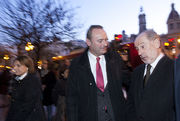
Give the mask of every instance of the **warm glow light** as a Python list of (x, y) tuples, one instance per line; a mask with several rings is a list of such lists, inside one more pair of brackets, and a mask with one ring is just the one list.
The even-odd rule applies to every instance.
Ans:
[(130, 46), (130, 44), (127, 44), (125, 45)]
[(28, 51), (30, 51), (34, 49), (34, 46), (30, 43), (32, 42), (27, 42), (26, 47), (25, 45), (25, 50)]
[(8, 55), (4, 55), (3, 59), (5, 60), (9, 60), (9, 56)]
[(58, 56), (59, 59), (62, 59), (64, 57), (62, 56)]
[(25, 50), (28, 51), (30, 51), (30, 48), (27, 46), (25, 46)]
[(164, 46), (169, 46), (169, 44), (170, 43), (166, 42), (165, 41)]
[(0, 65), (0, 68), (4, 68), (4, 65)]
[(180, 38), (176, 40), (178, 41), (177, 42), (180, 44)]
[(52, 57), (53, 60), (57, 60), (57, 57)]
[(42, 60), (40, 60), (36, 63), (38, 64), (38, 69), (42, 69)]
[(7, 69), (11, 69), (11, 67), (10, 66), (6, 66)]

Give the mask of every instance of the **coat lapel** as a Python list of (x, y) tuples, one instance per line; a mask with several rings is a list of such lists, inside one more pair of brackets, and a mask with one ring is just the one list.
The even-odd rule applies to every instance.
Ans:
[(157, 64), (155, 68), (150, 76), (148, 80), (146, 88), (147, 86), (147, 88), (152, 85), (153, 85), (159, 81), (156, 80), (163, 76), (162, 74), (161, 76), (162, 72), (160, 71), (164, 71), (160, 69), (163, 69), (163, 66), (167, 57), (165, 55), (164, 57), (160, 59), (160, 60)]
[(139, 76), (138, 79), (139, 77), (138, 81), (140, 82), (137, 83), (139, 88), (137, 89), (138, 93), (138, 97), (139, 101), (137, 102), (140, 102), (143, 96), (144, 92), (144, 85), (143, 87), (144, 81), (144, 75), (145, 65), (144, 63), (141, 67)]
[(81, 73), (82, 71), (85, 75), (86, 77), (87, 75), (87, 82), (89, 86), (94, 86), (95, 88), (96, 85), (94, 77), (91, 71), (90, 63), (88, 58), (87, 51), (89, 50), (86, 50), (81, 57), (79, 61), (80, 61), (80, 64), (79, 69), (81, 69)]
[(106, 65), (107, 79), (107, 85), (111, 79), (112, 81), (112, 76), (110, 72), (112, 72), (112, 67), (111, 69), (112, 65), (111, 67), (111, 62), (108, 55), (105, 55)]

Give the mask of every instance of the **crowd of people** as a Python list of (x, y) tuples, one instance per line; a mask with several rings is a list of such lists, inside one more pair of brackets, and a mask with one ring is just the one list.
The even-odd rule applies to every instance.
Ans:
[(13, 70), (5, 69), (0, 75), (0, 86), (1, 90), (0, 94), (7, 98), (6, 100), (11, 101), (4, 106), (9, 106), (9, 110), (6, 117), (6, 121), (66, 121), (66, 115), (65, 108), (66, 110), (65, 101), (65, 96), (66, 84), (69, 71), (70, 62), (69, 58), (65, 60), (54, 62), (44, 59), (42, 61), (41, 69), (36, 69), (32, 59), (29, 56), (23, 55), (18, 57), (13, 61)]
[(75, 58), (71, 62), (68, 59), (56, 62), (51, 62), (46, 59), (42, 59), (42, 68), (35, 71), (33, 62), (31, 58), (25, 55), (19, 56), (13, 61), (13, 72), (14, 76), (11, 75), (8, 79), (12, 78), (9, 84), (5, 83), (8, 87), (7, 90), (10, 100), (9, 110), (5, 121), (180, 121), (180, 74), (180, 57), (174, 60), (169, 59), (163, 52), (161, 48), (160, 39), (159, 35), (155, 31), (150, 29), (144, 31), (137, 36), (134, 42), (134, 45), (143, 63), (138, 66), (134, 69), (130, 68), (129, 63), (118, 53), (108, 49), (109, 45), (107, 35), (104, 29), (101, 25), (91, 25), (87, 32), (86, 41), (88, 47), (81, 55)]

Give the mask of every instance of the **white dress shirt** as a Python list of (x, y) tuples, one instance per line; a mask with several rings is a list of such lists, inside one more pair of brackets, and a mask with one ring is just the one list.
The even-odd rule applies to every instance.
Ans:
[[(157, 64), (164, 55), (165, 54), (161, 53), (152, 64), (149, 65), (151, 65), (150, 74), (152, 74), (152, 73), (155, 68)], [(144, 72), (144, 77), (146, 75), (147, 65), (149, 64), (146, 64)]]
[(17, 81), (21, 80), (26, 76), (28, 72), (24, 73), (23, 75), (19, 76), (18, 76), (15, 78)]
[[(98, 58), (89, 51), (88, 52), (88, 56), (90, 64), (92, 74), (93, 74), (95, 82), (96, 82), (96, 65), (97, 61), (96, 58)], [(107, 83), (107, 76), (106, 65), (106, 61), (104, 55), (100, 55), (102, 56), (98, 56), (100, 57), (100, 61), (99, 61), (102, 71), (104, 82), (104, 89), (106, 87)]]

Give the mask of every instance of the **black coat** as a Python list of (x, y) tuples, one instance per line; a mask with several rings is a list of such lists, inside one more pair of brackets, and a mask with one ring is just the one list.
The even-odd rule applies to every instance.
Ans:
[[(73, 60), (71, 64), (70, 69), (69, 76), (67, 82), (67, 95), (66, 99), (67, 109), (67, 117), (68, 121), (96, 121), (98, 120), (97, 103), (97, 89), (96, 85), (95, 80), (91, 71), (91, 69), (87, 53), (87, 51), (84, 53), (79, 57)], [(125, 121), (125, 109), (126, 111), (125, 98), (123, 97), (122, 88), (122, 81), (125, 81), (125, 79), (128, 79), (126, 72), (123, 71), (123, 62), (119, 54), (111, 52), (107, 52), (109, 53), (105, 54), (106, 64), (107, 76), (109, 88), (110, 99), (112, 104), (112, 108), (114, 113), (115, 121)]]
[(43, 92), (43, 105), (47, 105), (46, 106), (54, 104), (53, 98), (52, 95), (53, 89), (56, 83), (57, 79), (55, 73), (52, 71), (49, 72), (44, 76), (42, 81), (43, 85), (45, 85), (46, 86)]
[(176, 109), (176, 121), (180, 121), (180, 55), (177, 60), (175, 62), (175, 101), (176, 107), (175, 105)]
[(44, 114), (42, 104), (42, 96), (41, 85), (40, 80), (36, 74), (27, 74), (27, 76), (22, 80), (16, 81), (18, 80), (14, 80), (13, 90), (11, 99), (11, 103), (10, 107), (6, 121), (44, 121)]
[(143, 83), (145, 64), (143, 64), (137, 67), (134, 71), (132, 75), (132, 83), (130, 89), (130, 91), (128, 97), (128, 104), (129, 114), (128, 112), (129, 121), (174, 121), (175, 116), (174, 103), (174, 74), (173, 76), (174, 65), (173, 61), (168, 58), (168, 57), (164, 56), (158, 63), (149, 78), (145, 87), (143, 89)]

